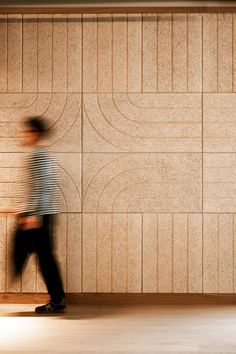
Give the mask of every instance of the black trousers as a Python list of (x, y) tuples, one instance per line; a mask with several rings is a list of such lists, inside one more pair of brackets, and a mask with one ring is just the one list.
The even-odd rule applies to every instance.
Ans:
[(22, 272), (30, 255), (35, 252), (37, 254), (42, 275), (47, 287), (48, 292), (51, 298), (51, 301), (55, 303), (60, 303), (65, 296), (61, 276), (59, 270), (53, 251), (52, 233), (53, 227), (53, 215), (43, 215), (42, 225), (43, 226), (37, 229), (23, 230), (17, 226), (14, 236), (13, 243), (13, 251), (12, 255), (13, 261), (14, 275), (19, 276)]

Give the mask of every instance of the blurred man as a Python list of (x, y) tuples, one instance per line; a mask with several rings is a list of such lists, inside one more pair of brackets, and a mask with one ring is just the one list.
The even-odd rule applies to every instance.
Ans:
[(44, 119), (37, 117), (33, 117), (25, 121), (23, 133), (23, 143), (30, 151), (24, 173), (23, 188), (21, 192), (21, 196), (19, 206), (17, 213), (17, 228), (14, 236), (13, 255), (13, 260), (15, 275), (17, 276), (21, 274), (24, 266), (30, 254), (36, 252), (39, 261), (40, 269), (50, 297), (49, 303), (35, 308), (35, 312), (40, 313), (56, 312), (63, 311), (66, 307), (64, 299), (65, 295), (59, 269), (52, 250), (53, 237), (52, 233), (55, 216), (59, 213), (57, 187), (57, 177), (56, 164), (42, 143), (46, 137), (48, 130)]

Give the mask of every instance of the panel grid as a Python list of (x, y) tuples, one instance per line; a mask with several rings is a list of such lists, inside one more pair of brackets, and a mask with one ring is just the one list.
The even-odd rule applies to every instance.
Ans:
[[(57, 227), (57, 251), (67, 292), (144, 293), (197, 293), (206, 292), (229, 293), (235, 291), (235, 235), (236, 191), (234, 176), (236, 172), (235, 127), (236, 102), (235, 83), (235, 14), (164, 13), (130, 14), (107, 14), (0, 15), (0, 39), (3, 47), (0, 62), (0, 203), (2, 210), (11, 204), (14, 197), (14, 190), (19, 182), (20, 159), (24, 156), (24, 149), (19, 146), (19, 124), (25, 116), (42, 115), (49, 119), (54, 131), (49, 144), (57, 159), (61, 177), (59, 187), (61, 196), (62, 212)], [(10, 251), (14, 222), (9, 215), (1, 217), (1, 253), (0, 292), (46, 292), (36, 261), (32, 258), (20, 281), (13, 283), (11, 277)]]

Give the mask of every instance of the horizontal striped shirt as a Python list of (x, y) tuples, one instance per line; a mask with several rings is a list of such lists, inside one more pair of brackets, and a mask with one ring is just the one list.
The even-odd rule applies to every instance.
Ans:
[(57, 166), (54, 159), (44, 147), (36, 147), (31, 152), (27, 158), (23, 169), (21, 185), (19, 191), (19, 195), (17, 213), (27, 216), (34, 215), (38, 215), (57, 214), (59, 211), (58, 180)]

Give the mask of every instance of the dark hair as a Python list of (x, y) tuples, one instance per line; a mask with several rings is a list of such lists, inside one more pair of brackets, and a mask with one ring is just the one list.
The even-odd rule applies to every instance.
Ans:
[(49, 128), (47, 123), (46, 122), (45, 118), (44, 118), (36, 116), (34, 117), (30, 117), (26, 119), (24, 123), (30, 131), (38, 133), (42, 136), (48, 135), (50, 129)]

